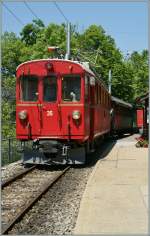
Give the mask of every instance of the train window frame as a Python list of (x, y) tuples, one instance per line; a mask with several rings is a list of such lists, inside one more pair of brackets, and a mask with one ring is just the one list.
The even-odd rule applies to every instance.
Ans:
[[(24, 75), (24, 74), (20, 76), (19, 79), (19, 100), (22, 102), (33, 102), (37, 103), (39, 99), (38, 97), (39, 93), (39, 77), (36, 75), (29, 75), (31, 74), (27, 75), (28, 74)], [(24, 90), (22, 85), (22, 81), (24, 77), (26, 79), (23, 81), (27, 81), (27, 77), (28, 79), (29, 77), (37, 80), (34, 81), (37, 81), (36, 86), (37, 86), (36, 88), (36, 92), (34, 94), (34, 98), (35, 96), (36, 100), (30, 99), (23, 99), (23, 94)], [(29, 94), (28, 94), (24, 96), (29, 96)]]
[[(49, 74), (51, 75), (44, 76), (42, 80), (43, 82), (43, 88), (42, 86), (43, 91), (42, 98), (44, 103), (56, 103), (57, 102), (58, 92), (58, 84), (57, 79), (58, 79), (57, 75), (53, 74)], [(55, 82), (56, 87), (55, 92), (55, 99), (49, 100), (45, 100), (44, 97), (45, 94), (44, 89), (45, 88), (44, 85), (45, 79), (47, 79), (48, 78), (55, 78), (56, 84)], [(46, 88), (48, 88), (47, 86)]]
[(95, 99), (95, 105), (97, 105), (97, 94), (98, 96), (97, 91), (98, 83), (96, 81), (95, 87), (95, 91), (94, 95)]
[[(81, 74), (62, 74), (61, 77), (61, 99), (63, 103), (77, 103), (81, 102), (81, 97), (82, 99), (81, 95), (81, 91), (82, 87), (81, 84), (82, 78)], [(73, 92), (72, 97), (73, 98), (69, 97), (71, 98), (67, 100), (64, 100), (63, 91), (63, 82), (65, 78), (70, 78), (68, 77), (74, 77), (72, 78), (78, 77), (80, 79), (80, 83), (79, 94), (78, 92), (79, 99), (76, 99), (77, 97), (73, 95), (76, 95), (75, 91), (71, 91)], [(72, 102), (71, 100), (72, 98)]]
[(105, 92), (105, 107), (107, 107), (107, 95), (105, 90), (104, 94)]
[(101, 85), (99, 83), (99, 104), (101, 104)]
[(101, 101), (102, 107), (104, 105), (103, 102), (104, 102), (103, 93), (103, 87), (101, 87)]
[(105, 104), (105, 96), (104, 87), (103, 90), (103, 107)]
[(89, 85), (90, 77), (87, 75), (85, 75), (85, 77), (84, 82), (85, 80), (84, 85), (84, 99), (85, 103), (88, 103), (89, 99)]
[(97, 89), (97, 104), (99, 104), (99, 84), (98, 82)]
[(102, 94), (101, 96), (102, 90), (102, 86), (100, 84), (100, 104), (102, 104), (102, 96), (101, 98)]
[(104, 100), (103, 104), (105, 107), (105, 91), (103, 89), (103, 96)]
[(106, 108), (108, 108), (108, 96), (106, 91), (105, 95), (106, 93), (105, 97), (106, 95)]
[(97, 93), (97, 98), (96, 103), (98, 106), (99, 100), (99, 88), (98, 90), (99, 84), (97, 83), (96, 89)]

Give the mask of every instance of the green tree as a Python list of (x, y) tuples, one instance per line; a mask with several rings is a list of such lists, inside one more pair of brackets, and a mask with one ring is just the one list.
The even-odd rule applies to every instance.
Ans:
[(149, 76), (148, 65), (148, 52), (147, 50), (143, 50), (141, 53), (137, 52), (133, 52), (131, 55), (130, 59), (129, 57), (129, 62), (130, 62), (133, 69), (134, 76), (133, 83), (134, 95), (134, 99), (135, 99), (140, 96), (141, 96), (147, 92), (148, 90), (148, 80)]
[(26, 45), (32, 45), (36, 43), (36, 38), (37, 40), (38, 35), (43, 29), (45, 27), (43, 22), (39, 19), (35, 19), (34, 21), (33, 19), (33, 23), (27, 24), (22, 30), (20, 34), (21, 35), (21, 39), (24, 43), (25, 42)]
[[(95, 25), (91, 25), (82, 35), (78, 35), (78, 48), (80, 48), (79, 53), (79, 58), (80, 56), (82, 60), (89, 60), (92, 69), (97, 72), (107, 85), (108, 85), (108, 73), (110, 68), (113, 71), (116, 66), (120, 65), (120, 68), (123, 64), (123, 57), (121, 53), (117, 47), (116, 47), (114, 39), (110, 36), (105, 34), (105, 33), (104, 29), (100, 26)], [(117, 75), (116, 73), (118, 73), (118, 80), (120, 80), (119, 77), (119, 71), (115, 71), (115, 74), (117, 79)], [(78, 52), (76, 52), (77, 57), (78, 56)]]
[(15, 123), (15, 117), (14, 113), (15, 109), (15, 85), (16, 81), (15, 77), (11, 76), (7, 76), (3, 75), (2, 80), (2, 84), (1, 82), (2, 88), (2, 137), (8, 137), (15, 136), (15, 126), (11, 124)]
[(22, 47), (24, 46), (20, 39), (13, 33), (11, 32), (12, 33), (5, 32), (4, 35), (2, 35), (2, 68), (5, 68), (5, 70), (8, 70), (9, 74), (15, 75), (16, 68), (22, 61), (20, 59)]
[(132, 103), (134, 99), (133, 78), (134, 80), (133, 70), (130, 64), (123, 62), (125, 63), (116, 64), (114, 68), (113, 67), (112, 76), (112, 95), (117, 97), (125, 101), (130, 102)]

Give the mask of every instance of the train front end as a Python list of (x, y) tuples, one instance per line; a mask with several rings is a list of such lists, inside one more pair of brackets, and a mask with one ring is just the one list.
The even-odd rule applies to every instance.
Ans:
[[(40, 60), (27, 62), (22, 64), (17, 68), (16, 89), (16, 133), (17, 139), (21, 140), (23, 160), (24, 163), (39, 164), (83, 164), (85, 161), (85, 151), (84, 144), (88, 137), (85, 133), (84, 120), (85, 119), (84, 114), (84, 72), (81, 66), (77, 63), (65, 60), (45, 59), (47, 60)], [(31, 145), (26, 145), (26, 141), (30, 141)]]

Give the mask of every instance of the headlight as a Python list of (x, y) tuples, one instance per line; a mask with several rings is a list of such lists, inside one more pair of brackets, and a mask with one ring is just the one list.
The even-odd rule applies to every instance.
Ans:
[(72, 115), (73, 119), (77, 120), (80, 119), (81, 115), (80, 111), (76, 111), (78, 110), (74, 111), (73, 111)]
[(20, 111), (18, 114), (18, 115), (21, 120), (25, 120), (27, 117), (27, 111), (23, 110), (24, 111)]

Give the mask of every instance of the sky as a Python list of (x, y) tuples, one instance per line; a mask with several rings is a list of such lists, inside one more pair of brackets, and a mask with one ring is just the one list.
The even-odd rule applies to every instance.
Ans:
[[(106, 33), (110, 35), (115, 41), (117, 46), (123, 53), (125, 55), (134, 51), (141, 51), (148, 48), (148, 4), (145, 0), (145, 2), (97, 2), (90, 1), (92, 2), (56, 2), (66, 18), (73, 24), (76, 24), (79, 32), (82, 32), (92, 24), (101, 25), (104, 29)], [(24, 2), (18, 2), (12, 1), (10, 2), (4, 1), (5, 6), (2, 4), (2, 33), (5, 31), (11, 32), (15, 32), (18, 36), (22, 29), (27, 23), (31, 23), (35, 18), (34, 14), (43, 21), (46, 26), (52, 22), (58, 24), (64, 23), (65, 19), (56, 6), (53, 2), (49, 2), (41, 1), (37, 2), (27, 1), (28, 5), (33, 12), (33, 14), (27, 7)], [(17, 18), (18, 20), (9, 12), (7, 8), (9, 8)]]

